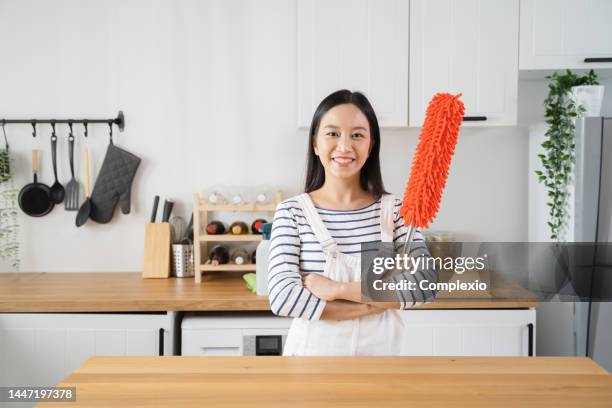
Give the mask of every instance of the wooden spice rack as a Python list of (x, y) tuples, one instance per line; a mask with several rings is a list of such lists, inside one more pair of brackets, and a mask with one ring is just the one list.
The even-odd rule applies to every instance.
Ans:
[(278, 204), (282, 201), (282, 192), (277, 191), (273, 203), (263, 204), (252, 203), (242, 204), (210, 204), (198, 192), (194, 196), (194, 243), (195, 283), (202, 283), (202, 273), (209, 272), (251, 272), (256, 270), (256, 264), (251, 263), (242, 265), (232, 264), (211, 265), (202, 262), (202, 254), (208, 254), (208, 244), (212, 242), (257, 242), (262, 240), (263, 236), (251, 233), (242, 235), (223, 234), (221, 235), (210, 235), (205, 232), (206, 226), (210, 220), (209, 213), (216, 212), (237, 212), (256, 213), (267, 212), (274, 213)]

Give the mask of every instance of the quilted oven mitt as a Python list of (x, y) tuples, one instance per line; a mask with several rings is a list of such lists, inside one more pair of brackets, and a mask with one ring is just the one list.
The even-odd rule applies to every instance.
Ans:
[(140, 158), (116, 146), (111, 142), (108, 147), (102, 166), (94, 187), (91, 197), (91, 207), (90, 218), (94, 221), (100, 223), (108, 223), (112, 218), (116, 206), (118, 203), (123, 214), (128, 214), (130, 211), (130, 195), (131, 185), (141, 160)]

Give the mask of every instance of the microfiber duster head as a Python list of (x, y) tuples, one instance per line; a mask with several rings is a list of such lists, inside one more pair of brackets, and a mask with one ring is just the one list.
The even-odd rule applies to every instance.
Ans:
[(444, 187), (446, 182), (451, 161), (457, 141), (458, 135), (464, 112), (464, 104), (459, 100), (460, 94), (454, 96), (447, 93), (437, 93), (430, 101), (412, 164), (411, 171), (400, 212), (404, 219), (404, 225), (420, 228), (427, 228), (436, 215), (439, 207)]

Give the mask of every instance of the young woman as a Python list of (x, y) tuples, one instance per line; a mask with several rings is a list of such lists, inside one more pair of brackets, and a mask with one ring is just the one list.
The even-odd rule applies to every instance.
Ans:
[[(408, 308), (431, 300), (436, 294), (419, 291), (398, 292), (397, 302), (361, 302), (360, 244), (383, 242), (404, 242), (407, 231), (398, 212), (401, 202), (384, 190), (379, 163), (380, 133), (377, 118), (367, 98), (359, 92), (341, 90), (328, 95), (316, 109), (310, 128), (305, 193), (285, 200), (277, 207), (272, 228), (268, 277), (269, 299), (272, 311), (277, 315), (295, 317), (284, 348), (284, 355), (399, 355), (402, 338), (402, 325), (398, 310)], [(420, 230), (414, 234), (411, 256), (429, 255)], [(419, 280), (435, 281), (437, 277), (434, 270), (401, 275), (403, 279), (414, 281), (418, 285)]]

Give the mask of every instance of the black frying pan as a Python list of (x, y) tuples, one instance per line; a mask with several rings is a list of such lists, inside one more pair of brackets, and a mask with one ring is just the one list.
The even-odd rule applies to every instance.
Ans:
[(22, 211), (29, 216), (38, 217), (48, 214), (54, 208), (54, 203), (51, 199), (50, 194), (50, 188), (46, 185), (37, 181), (38, 161), (38, 150), (32, 150), (32, 159), (33, 183), (30, 183), (23, 187), (20, 192), (18, 198), (19, 205)]

